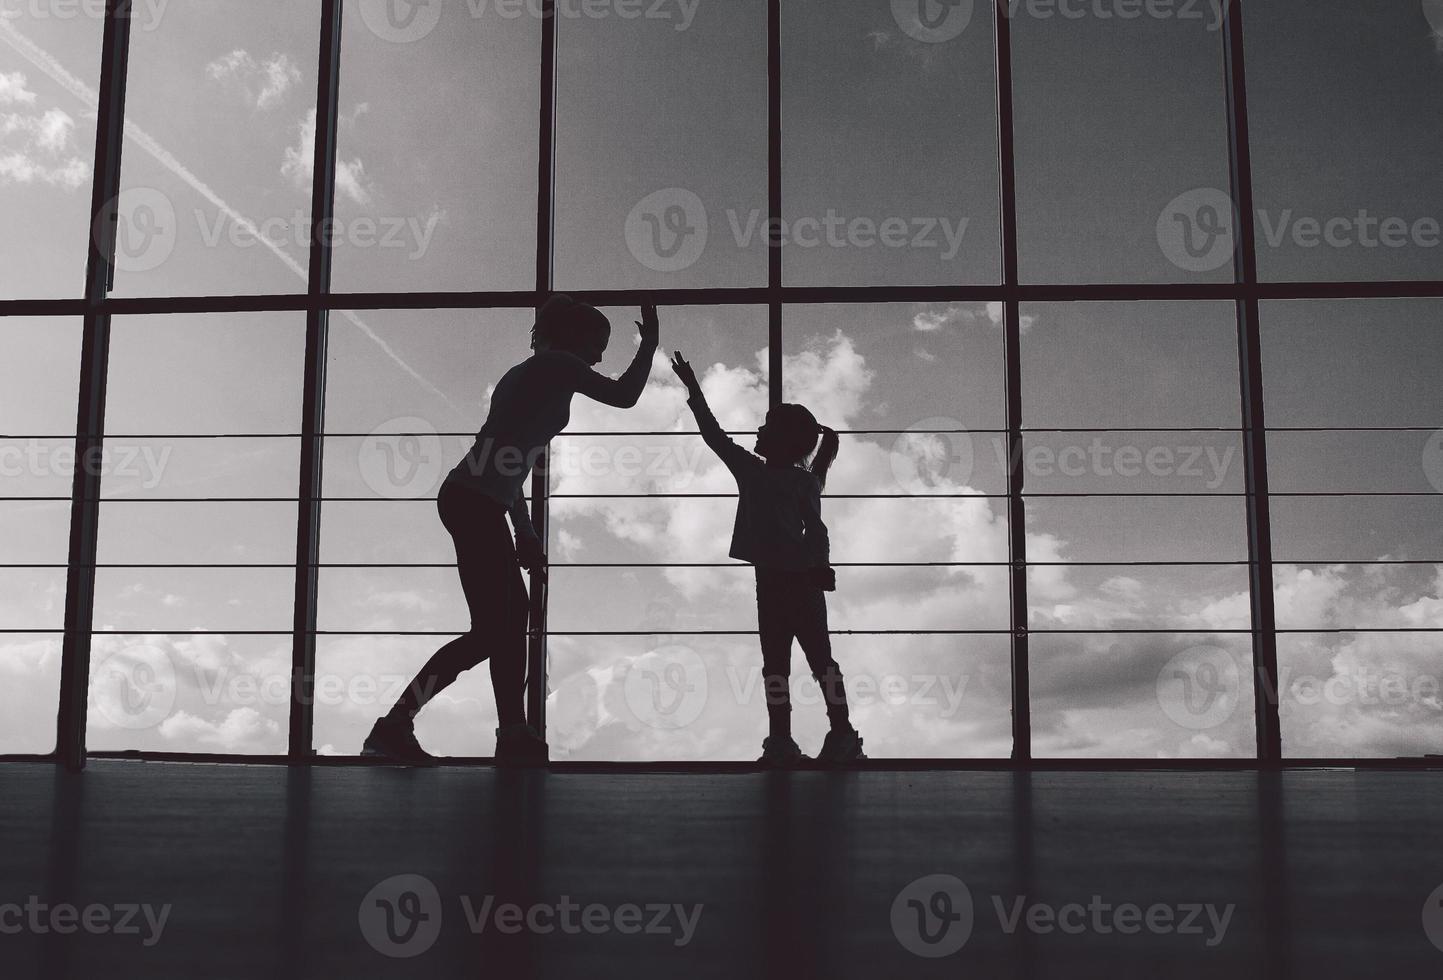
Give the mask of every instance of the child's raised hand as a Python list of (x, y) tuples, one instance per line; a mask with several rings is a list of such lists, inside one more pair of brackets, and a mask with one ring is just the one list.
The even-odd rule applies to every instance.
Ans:
[(679, 352), (674, 352), (671, 366), (674, 372), (690, 392), (699, 390), (699, 385), (694, 372), (691, 366)]

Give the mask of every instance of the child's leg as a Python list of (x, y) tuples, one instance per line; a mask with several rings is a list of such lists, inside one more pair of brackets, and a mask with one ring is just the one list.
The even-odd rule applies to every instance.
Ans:
[(806, 657), (813, 676), (819, 683), (825, 702), (829, 723), (834, 730), (848, 728), (850, 724), (844, 684), (842, 673), (832, 654), (827, 619), (825, 593), (819, 589), (802, 589), (794, 595), (795, 609), (796, 635)]
[(770, 737), (789, 737), (791, 736), (789, 684), (791, 649), (793, 638), (788, 596), (777, 578), (758, 568), (757, 573), (757, 601), (760, 641), (763, 657), (763, 688), (766, 699)]

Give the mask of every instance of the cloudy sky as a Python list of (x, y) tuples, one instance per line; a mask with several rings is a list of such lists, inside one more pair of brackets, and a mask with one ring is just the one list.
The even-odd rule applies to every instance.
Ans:
[[(1034, 751), (1038, 756), (1250, 756), (1254, 748), (1236, 335), (1231, 303), (1029, 304), (1023, 338)], [(97, 749), (283, 752), (289, 663), (303, 316), (274, 313), (116, 318), (111, 365), (100, 562), (99, 571), (90, 742)], [(841, 587), (830, 599), (835, 643), (872, 756), (1005, 756), (1011, 751), (1005, 485), (1002, 335), (995, 306), (894, 304), (787, 307), (783, 323), (785, 393), (846, 433), (825, 506)], [(1285, 751), (1293, 755), (1394, 756), (1443, 751), (1442, 636), (1443, 621), (1438, 301), (1269, 302), (1263, 316), (1274, 525)], [(549, 736), (556, 759), (752, 758), (765, 728), (749, 571), (726, 559), (731, 480), (695, 437), (683, 394), (658, 357), (648, 391), (629, 413), (577, 401), (553, 478)], [(640, 18), (570, 16), (560, 24), (556, 270), (560, 288), (749, 285), (765, 283), (765, 51), (762, 1), (675, 2)], [(995, 80), (987, 4), (949, 38), (932, 40), (887, 3), (791, 2), (784, 23), (786, 278), (790, 285), (996, 283), (1000, 275)], [(451, 553), (430, 498), (485, 416), (491, 385), (527, 352), (525, 311), (366, 311), (332, 318), (322, 562), (321, 580), (321, 628), (318, 662), (317, 748), (347, 754), (440, 639), (396, 632), (463, 630), (466, 610), (450, 569)], [(348, 4), (340, 101), (336, 290), (529, 289), (534, 278), (538, 21), (459, 0), (400, 27), (376, 4)], [(304, 287), (319, 3), (145, 3), (132, 31), (119, 296), (300, 292)], [(1228, 185), (1219, 36), (1203, 4), (1199, 19), (1042, 15), (1014, 11), (1021, 271), (1028, 282), (1226, 282), (1230, 267), (1205, 248), (1208, 194)], [(1437, 6), (1400, 3), (1381, 14), (1341, 0), (1271, 2), (1248, 7), (1261, 273), (1280, 281), (1436, 276), (1443, 55)], [(0, 297), (75, 297), (83, 281), (100, 33), (98, 21), (1, 6), (0, 85)], [(0, 319), (4, 563), (64, 565), (68, 513), (66, 495), (81, 324), (57, 317)], [(63, 613), (64, 569), (0, 568), (0, 752), (52, 748), (60, 639)], [(725, 427), (753, 430), (767, 402), (767, 311), (757, 307), (665, 308), (661, 347), (687, 353)], [(439, 754), (489, 754), (495, 710), (485, 670), (469, 672), (418, 720), (421, 741)], [(705, 247), (681, 268), (636, 236), (638, 203), (662, 192), (657, 222), (706, 223)], [(815, 688), (796, 670), (796, 727), (811, 751), (825, 727)], [(617, 308), (605, 372), (618, 373), (632, 355), (635, 311)]]

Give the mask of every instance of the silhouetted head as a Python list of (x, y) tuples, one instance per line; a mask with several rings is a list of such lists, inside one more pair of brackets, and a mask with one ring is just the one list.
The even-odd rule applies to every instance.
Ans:
[(611, 326), (608, 318), (593, 306), (577, 302), (562, 293), (549, 298), (540, 310), (532, 332), (532, 350), (537, 351), (557, 350), (569, 352), (591, 365), (600, 364), (610, 340)]
[(820, 428), (816, 419), (810, 411), (801, 405), (785, 403), (771, 408), (758, 432), (755, 451), (770, 462), (785, 465), (793, 465), (801, 462), (813, 452), (820, 436)]

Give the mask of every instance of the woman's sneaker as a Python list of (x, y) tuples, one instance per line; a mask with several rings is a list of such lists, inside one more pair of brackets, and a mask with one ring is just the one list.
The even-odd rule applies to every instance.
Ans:
[(497, 765), (520, 766), (545, 766), (549, 760), (549, 752), (547, 743), (533, 727), (527, 724), (505, 725), (496, 729), (496, 741), (495, 760)]
[(373, 757), (414, 765), (433, 765), (437, 760), (421, 747), (415, 736), (413, 724), (382, 717), (375, 724), (363, 745), (362, 756)]
[(844, 766), (866, 758), (862, 751), (862, 738), (852, 727), (843, 730), (833, 729), (828, 732), (821, 750), (818, 755), (818, 763), (830, 766)]
[(789, 736), (769, 736), (764, 740), (762, 757), (758, 760), (765, 767), (777, 769), (789, 769), (794, 768), (810, 760), (803, 754), (794, 739)]

